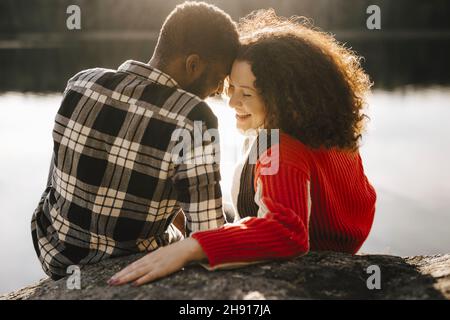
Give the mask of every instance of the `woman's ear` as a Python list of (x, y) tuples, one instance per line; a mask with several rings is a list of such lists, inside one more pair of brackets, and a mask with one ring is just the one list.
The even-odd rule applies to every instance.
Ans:
[(198, 54), (191, 54), (186, 58), (185, 63), (185, 65), (186, 73), (189, 79), (195, 80), (196, 79), (202, 74), (205, 67), (205, 63), (202, 60)]

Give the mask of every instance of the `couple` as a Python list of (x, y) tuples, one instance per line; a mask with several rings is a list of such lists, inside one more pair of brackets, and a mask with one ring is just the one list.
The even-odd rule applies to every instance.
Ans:
[[(98, 68), (82, 71), (69, 80), (53, 129), (54, 149), (47, 187), (33, 215), (32, 234), (35, 249), (45, 272), (54, 279), (64, 278), (68, 266), (95, 263), (103, 259), (146, 251), (150, 253), (119, 272), (107, 282), (111, 285), (130, 283), (140, 285), (176, 272), (188, 263), (199, 262), (212, 269), (304, 255), (311, 250), (326, 250), (356, 253), (368, 236), (374, 217), (376, 193), (365, 176), (358, 148), (364, 117), (362, 110), (370, 84), (355, 55), (341, 46), (330, 36), (315, 30), (296, 20), (277, 17), (272, 10), (260, 10), (249, 15), (237, 26), (225, 12), (206, 3), (185, 2), (170, 13), (162, 27), (153, 56), (149, 62), (126, 61), (116, 70)], [(172, 157), (177, 142), (172, 137), (173, 131), (181, 129), (192, 133), (196, 124), (201, 123), (203, 132), (217, 128), (217, 119), (203, 99), (222, 93), (225, 89), (229, 97), (229, 106), (235, 110), (237, 128), (245, 132), (255, 132), (242, 163), (237, 167), (232, 193), (234, 213), (226, 224), (222, 203), (219, 164), (214, 162), (174, 162)], [(271, 129), (279, 130), (279, 135), (259, 149)], [(199, 147), (209, 151), (216, 142), (205, 139)], [(277, 163), (276, 173), (265, 170), (275, 156)], [(256, 161), (249, 161), (256, 154)]]

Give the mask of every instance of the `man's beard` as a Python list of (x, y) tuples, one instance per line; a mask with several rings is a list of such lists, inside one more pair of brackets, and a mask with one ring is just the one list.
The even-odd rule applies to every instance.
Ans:
[(207, 67), (203, 72), (199, 78), (198, 78), (184, 89), (186, 91), (196, 95), (202, 99), (203, 99), (207, 98), (209, 94), (206, 92), (207, 88), (208, 71)]

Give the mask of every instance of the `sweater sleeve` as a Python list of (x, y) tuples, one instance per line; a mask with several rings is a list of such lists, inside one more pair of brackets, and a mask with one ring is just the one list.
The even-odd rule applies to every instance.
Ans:
[(234, 223), (225, 225), (219, 229), (197, 232), (191, 236), (199, 242), (208, 259), (210, 269), (225, 267), (279, 258), (286, 258), (306, 254), (309, 250), (309, 239), (308, 230), (310, 210), (309, 179), (306, 174), (294, 166), (284, 164), (280, 166), (278, 172), (274, 175), (260, 175), (260, 166), (257, 165), (255, 174), (256, 188), (255, 200), (259, 206), (258, 217), (251, 217), (242, 219)]

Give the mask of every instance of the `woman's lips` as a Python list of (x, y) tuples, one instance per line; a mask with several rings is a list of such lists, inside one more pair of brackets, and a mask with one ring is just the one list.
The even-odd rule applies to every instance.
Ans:
[(250, 114), (236, 114), (235, 116), (238, 121), (243, 121), (247, 119), (252, 115)]

